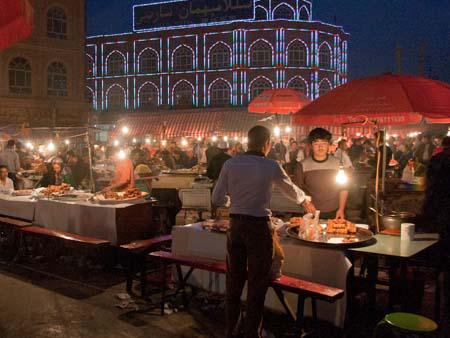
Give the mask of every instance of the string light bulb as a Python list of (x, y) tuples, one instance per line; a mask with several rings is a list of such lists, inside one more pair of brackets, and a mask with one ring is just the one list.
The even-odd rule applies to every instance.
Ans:
[(348, 177), (344, 170), (343, 166), (340, 166), (338, 172), (336, 176), (336, 183), (342, 185), (346, 184), (348, 181)]
[(214, 142), (218, 141), (217, 140), (217, 136), (213, 135), (215, 136), (212, 136), (211, 140)]
[(63, 142), (67, 145), (71, 144), (70, 143), (70, 140), (68, 139), (67, 139)]
[(228, 136), (224, 136), (223, 139), (223, 141), (228, 142)]
[(129, 133), (129, 128), (127, 126), (123, 126), (121, 130), (124, 135), (125, 135)]
[(281, 133), (281, 131), (279, 127), (277, 125), (274, 129), (274, 135), (277, 137), (279, 137)]
[(181, 145), (184, 147), (186, 147), (188, 145), (188, 141), (186, 139), (182, 139), (181, 141)]
[(126, 152), (124, 150), (120, 150), (117, 155), (119, 159), (123, 160), (124, 159), (126, 158)]
[(161, 144), (164, 148), (167, 144), (167, 141), (166, 140), (162, 140), (161, 143)]
[(134, 143), (138, 143), (137, 142), (136, 138), (133, 138), (132, 142)]
[(145, 141), (146, 144), (150, 144), (151, 142), (152, 141), (148, 138), (146, 138)]
[(27, 142), (26, 144), (26, 148), (27, 148), (31, 150), (35, 149), (34, 148), (33, 144), (31, 142)]
[(113, 145), (117, 147), (118, 145), (119, 147), (120, 142), (118, 140), (114, 140), (113, 143)]
[(53, 142), (50, 142), (47, 146), (47, 150), (51, 152), (55, 151), (56, 148)]
[(292, 129), (290, 126), (286, 126), (285, 131), (287, 134), (291, 133)]

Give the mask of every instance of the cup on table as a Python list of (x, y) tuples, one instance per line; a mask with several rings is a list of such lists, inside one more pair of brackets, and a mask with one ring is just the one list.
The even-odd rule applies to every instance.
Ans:
[(401, 240), (404, 241), (413, 241), (415, 236), (415, 224), (413, 223), (401, 223)]

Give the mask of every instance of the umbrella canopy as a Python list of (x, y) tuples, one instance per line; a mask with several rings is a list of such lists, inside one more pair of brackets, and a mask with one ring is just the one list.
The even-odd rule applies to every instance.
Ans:
[(17, 42), (30, 36), (32, 32), (33, 11), (31, 6), (27, 0), (0, 0), (0, 50), (4, 49)]
[(293, 113), (310, 103), (310, 99), (299, 91), (287, 88), (280, 88), (278, 89), (273, 89), (264, 91), (251, 101), (248, 107), (248, 111), (252, 113), (288, 114)]
[(415, 76), (405, 76), (390, 74), (386, 74), (378, 76), (365, 78), (352, 81), (329, 92), (296, 113), (293, 117), (294, 124), (305, 125), (339, 125), (368, 120), (376, 120), (381, 125), (405, 125), (418, 124), (425, 118), (428, 123), (450, 123), (450, 85), (442, 82)]

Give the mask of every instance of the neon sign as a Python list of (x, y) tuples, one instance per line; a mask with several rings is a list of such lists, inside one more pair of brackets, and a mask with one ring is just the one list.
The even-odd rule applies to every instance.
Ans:
[(142, 5), (137, 5), (133, 7), (134, 19), (134, 30), (138, 31), (158, 28), (189, 25), (200, 25), (215, 22), (223, 22), (241, 20), (250, 20), (254, 19), (254, 15), (253, 0), (179, 0), (175, 1), (167, 1)]

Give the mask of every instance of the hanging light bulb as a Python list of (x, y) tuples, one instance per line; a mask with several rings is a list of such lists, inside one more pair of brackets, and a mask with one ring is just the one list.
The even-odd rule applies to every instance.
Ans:
[(27, 148), (31, 150), (35, 149), (34, 148), (33, 144), (31, 142), (27, 142), (26, 144), (26, 148)]
[(236, 135), (234, 138), (234, 141), (238, 141), (238, 137)]
[(340, 184), (341, 185), (346, 184), (348, 181), (348, 176), (347, 176), (343, 167), (344, 166), (340, 166), (338, 172), (336, 176), (336, 183)]
[(51, 142), (47, 145), (47, 149), (50, 153), (51, 152), (55, 151), (56, 148), (53, 142)]
[(167, 144), (167, 141), (166, 140), (162, 140), (161, 143), (161, 144), (164, 148)]
[(279, 127), (277, 125), (274, 129), (274, 135), (277, 137), (279, 137), (281, 133), (281, 131)]
[(287, 134), (291, 133), (292, 129), (290, 126), (287, 126), (285, 129), (285, 131)]
[(121, 130), (124, 135), (125, 135), (129, 133), (129, 128), (127, 126), (123, 126)]
[(114, 140), (113, 143), (113, 145), (117, 147), (118, 145), (119, 147), (120, 142), (118, 140)]
[(216, 142), (218, 138), (216, 137), (218, 136), (213, 135), (215, 136), (212, 136), (211, 140), (214, 142)]
[(146, 144), (150, 144), (151, 142), (152, 141), (148, 138), (146, 138), (145, 141)]
[(65, 142), (66, 145), (69, 145), (70, 144), (70, 140), (68, 139), (66, 139)]
[(248, 137), (243, 137), (242, 141), (243, 141), (244, 144), (247, 144), (248, 142)]
[(126, 158), (126, 152), (124, 150), (120, 150), (117, 155), (119, 159), (123, 160), (124, 159)]
[(197, 141), (201, 142), (202, 141), (202, 137), (200, 136), (198, 136), (197, 139)]
[(136, 138), (133, 138), (132, 142), (134, 143), (138, 143), (137, 142)]
[(228, 136), (224, 136), (223, 139), (223, 141), (228, 142)]
[(181, 145), (184, 147), (186, 147), (188, 145), (188, 141), (186, 139), (182, 139), (181, 141)]

